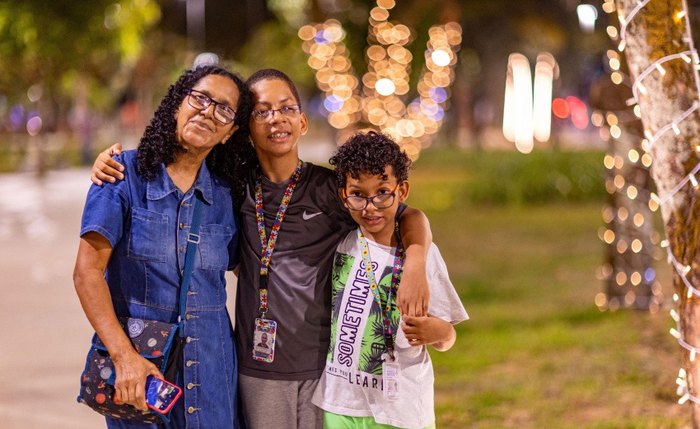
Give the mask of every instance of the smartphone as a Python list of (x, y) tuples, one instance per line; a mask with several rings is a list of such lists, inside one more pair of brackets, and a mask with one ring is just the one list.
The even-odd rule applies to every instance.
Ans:
[(162, 379), (152, 376), (148, 376), (146, 383), (146, 400), (148, 407), (152, 410), (161, 414), (166, 414), (170, 411), (182, 394), (182, 389), (176, 385)]

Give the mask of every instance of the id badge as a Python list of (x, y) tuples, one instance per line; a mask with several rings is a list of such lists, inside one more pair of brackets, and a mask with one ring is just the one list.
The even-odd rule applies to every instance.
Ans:
[(253, 360), (269, 363), (274, 361), (274, 351), (277, 325), (275, 321), (273, 320), (261, 318), (256, 318), (255, 323), (253, 339)]
[(399, 384), (400, 370), (399, 363), (397, 359), (392, 360), (385, 354), (382, 366), (383, 384), (383, 393), (385, 398), (389, 400), (396, 400), (400, 398)]

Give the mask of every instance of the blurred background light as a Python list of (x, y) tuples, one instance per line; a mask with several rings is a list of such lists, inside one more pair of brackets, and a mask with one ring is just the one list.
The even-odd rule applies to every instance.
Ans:
[(579, 25), (582, 31), (592, 33), (595, 29), (595, 23), (598, 17), (598, 14), (596, 6), (589, 4), (579, 4), (576, 9), (578, 17)]

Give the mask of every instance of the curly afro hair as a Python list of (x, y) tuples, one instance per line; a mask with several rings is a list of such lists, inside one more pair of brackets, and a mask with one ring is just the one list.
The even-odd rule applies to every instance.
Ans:
[(137, 173), (147, 180), (151, 180), (159, 173), (161, 163), (168, 165), (174, 161), (176, 154), (185, 150), (176, 140), (177, 113), (182, 102), (192, 88), (203, 78), (209, 75), (218, 75), (230, 78), (238, 88), (239, 94), (235, 123), (239, 128), (225, 145), (216, 145), (208, 155), (206, 161), (212, 173), (229, 180), (232, 184), (234, 197), (240, 197), (244, 192), (247, 173), (253, 164), (250, 159), (252, 148), (248, 151), (241, 143), (247, 139), (252, 99), (248, 88), (239, 76), (219, 66), (207, 65), (185, 71), (174, 84), (170, 86), (167, 93), (156, 110), (140, 141), (137, 156)]
[(384, 175), (386, 166), (392, 166), (394, 175), (399, 183), (408, 179), (408, 172), (412, 164), (411, 160), (391, 138), (384, 134), (373, 131), (368, 132), (356, 134), (346, 141), (329, 160), (330, 164), (334, 166), (339, 188), (344, 188), (346, 184), (346, 179), (349, 174), (353, 178), (358, 179), (360, 174)]

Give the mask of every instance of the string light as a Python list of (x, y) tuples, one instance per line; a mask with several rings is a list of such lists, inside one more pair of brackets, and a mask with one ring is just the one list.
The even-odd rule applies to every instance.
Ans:
[(696, 101), (692, 106), (685, 111), (677, 118), (672, 122), (659, 129), (658, 131), (649, 138), (650, 143), (652, 144), (660, 138), (666, 132), (671, 129), (677, 130), (676, 135), (680, 134), (680, 130), (678, 128), (678, 124), (699, 108), (700, 108), (700, 102)]
[[(633, 83), (632, 88), (635, 101), (639, 98), (639, 94), (645, 95), (647, 91), (641, 81), (655, 70), (663, 77), (667, 73), (661, 64), (676, 59), (681, 59), (692, 67), (697, 94), (700, 94), (700, 79), (698, 75), (699, 62), (698, 55), (691, 36), (687, 0), (682, 0), (682, 10), (677, 12), (673, 16), (673, 21), (677, 24), (684, 22), (685, 26), (685, 36), (682, 40), (689, 46), (688, 50), (674, 54), (668, 55), (655, 61), (639, 74)], [(643, 130), (647, 140), (643, 145), (645, 151), (649, 151), (652, 145), (657, 141), (669, 130), (673, 130), (675, 135), (680, 135), (681, 131), (679, 124), (688, 117), (700, 107), (700, 102), (696, 101), (687, 109), (670, 123), (660, 128), (653, 134), (648, 130)], [(692, 266), (681, 263), (674, 255), (668, 240), (663, 240), (660, 245), (666, 249), (669, 264), (673, 267), (686, 289), (686, 297), (700, 296), (700, 291), (688, 280), (687, 276), (692, 270)], [(700, 170), (700, 162), (673, 189), (665, 191), (662, 199), (653, 193), (649, 193), (649, 202), (662, 206), (672, 200), (674, 196), (690, 183), (694, 189), (698, 189), (698, 181), (695, 176)], [(677, 310), (671, 309), (671, 316), (676, 323), (676, 328), (671, 328), (670, 333), (684, 349), (688, 351), (690, 361), (694, 362), (700, 349), (685, 340), (681, 326), (681, 318)], [(627, 45), (626, 38), (627, 26), (641, 10), (648, 4), (651, 0), (640, 0), (627, 17), (620, 16), (620, 25), (618, 50), (623, 51)], [(684, 404), (689, 401), (700, 405), (700, 398), (691, 393), (685, 369), (681, 368), (676, 381), (678, 386), (677, 393), (680, 397), (677, 403)], [(614, 2), (605, 0), (604, 9), (608, 14), (615, 10)], [(680, 299), (679, 294), (673, 294), (673, 300), (677, 303)], [(608, 31), (612, 38), (615, 32)], [(638, 113), (638, 104), (635, 108), (635, 113)]]
[(694, 179), (694, 175), (700, 171), (700, 163), (695, 166), (693, 170), (687, 175), (670, 191), (665, 193), (664, 197), (658, 200), (658, 204), (662, 206), (672, 199), (688, 182), (692, 182)]
[(662, 64), (677, 59), (683, 59), (684, 56), (691, 55), (696, 52), (693, 50), (688, 50), (683, 52), (665, 56), (655, 61), (643, 71), (639, 75), (632, 86), (632, 90), (635, 98), (639, 99), (638, 92), (646, 95), (646, 89), (641, 82), (656, 69), (663, 77), (666, 73), (665, 69), (660, 65)]
[(630, 13), (627, 17), (620, 16), (619, 19), (621, 28), (619, 33), (621, 41), (619, 45), (623, 46), (618, 49), (621, 51), (623, 51), (626, 44), (626, 36), (627, 26), (632, 20), (635, 16), (650, 0), (641, 0)]
[[(607, 190), (612, 196), (613, 206), (605, 207), (603, 219), (606, 225), (599, 234), (601, 240), (607, 244), (609, 249), (608, 260), (599, 270), (599, 278), (607, 282), (606, 291), (598, 294), (595, 298), (596, 305), (602, 310), (606, 309), (614, 311), (622, 307), (646, 308), (652, 312), (658, 311), (662, 299), (661, 288), (652, 266), (655, 246), (652, 234), (642, 232), (652, 228), (651, 215), (656, 207), (649, 207), (645, 199), (649, 194), (643, 187), (647, 179), (650, 160), (643, 156), (641, 147), (625, 147), (623, 142), (621, 153), (615, 153), (616, 144), (610, 154), (605, 155), (604, 164), (610, 172), (605, 184)], [(626, 142), (630, 142), (629, 136), (641, 137), (641, 129), (638, 136), (629, 127), (636, 127), (639, 122), (639, 118), (636, 113), (636, 99), (631, 98), (624, 101), (628, 108), (624, 110), (593, 111), (591, 122), (600, 128), (601, 137), (606, 141), (622, 139), (627, 136)], [(611, 49), (606, 52), (608, 65), (612, 71), (610, 78), (614, 84), (632, 85), (632, 81), (621, 72), (621, 53)], [(614, 10), (614, 2), (603, 3), (606, 10)]]
[(450, 89), (455, 77), (454, 68), (457, 62), (457, 55), (462, 39), (462, 28), (454, 22), (433, 26), (428, 31), (428, 41), (424, 52), (425, 64), (417, 85), (418, 96), (406, 104), (401, 97), (409, 93), (410, 67), (414, 57), (406, 47), (412, 39), (411, 29), (402, 24), (396, 24), (389, 21), (390, 11), (395, 5), (394, 1), (380, 0), (370, 12), (368, 35), (370, 45), (365, 53), (368, 67), (364, 75), (359, 79), (351, 65), (349, 51), (344, 42), (345, 32), (337, 20), (328, 20), (321, 24), (307, 25), (300, 28), (298, 35), (303, 41), (302, 47), (309, 56), (308, 63), (315, 71), (317, 85), (324, 95), (323, 105), (329, 124), (337, 129), (351, 132), (362, 121), (391, 135), (414, 160), (422, 148), (428, 145), (443, 123), (451, 95)]

